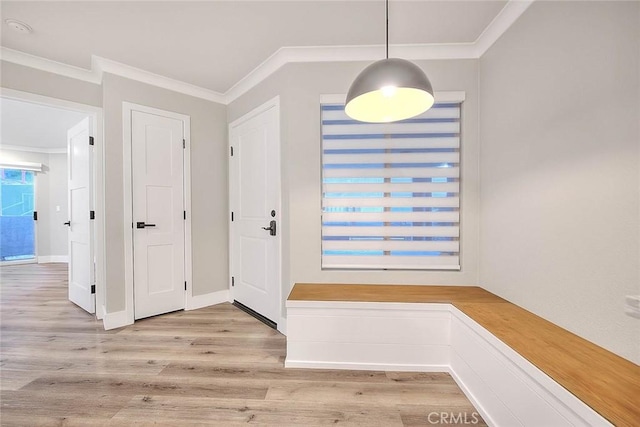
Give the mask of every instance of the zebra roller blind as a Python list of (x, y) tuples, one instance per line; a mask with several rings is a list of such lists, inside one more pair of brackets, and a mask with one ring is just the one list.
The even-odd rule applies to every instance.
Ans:
[(394, 269), (460, 269), (460, 102), (436, 103), (433, 108), (415, 118), (388, 124), (376, 124), (357, 122), (346, 116), (343, 104), (322, 104), (322, 268)]

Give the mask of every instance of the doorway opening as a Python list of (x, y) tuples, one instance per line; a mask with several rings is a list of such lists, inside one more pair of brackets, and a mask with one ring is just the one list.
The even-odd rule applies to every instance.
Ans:
[[(1, 263), (67, 263), (70, 276), (72, 271), (77, 278), (81, 269), (78, 260), (83, 260), (86, 280), (87, 300), (91, 300), (90, 309), (76, 302), (69, 291), (69, 299), (100, 319), (104, 317), (104, 250), (102, 108), (4, 88), (0, 94), (2, 127), (0, 153), (1, 192), (0, 197), (2, 236)], [(77, 150), (69, 150), (69, 131), (81, 122), (87, 122), (87, 144), (91, 144), (91, 155), (80, 163), (91, 173), (86, 175), (87, 195), (87, 211), (80, 214), (71, 202), (70, 191), (70, 166)], [(74, 216), (90, 218), (86, 252), (76, 251), (77, 257), (71, 253), (69, 236), (76, 223)]]

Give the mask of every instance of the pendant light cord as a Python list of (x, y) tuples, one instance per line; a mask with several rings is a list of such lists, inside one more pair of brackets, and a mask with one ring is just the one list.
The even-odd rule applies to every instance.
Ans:
[(386, 12), (386, 59), (390, 58), (389, 57), (389, 0), (385, 0)]

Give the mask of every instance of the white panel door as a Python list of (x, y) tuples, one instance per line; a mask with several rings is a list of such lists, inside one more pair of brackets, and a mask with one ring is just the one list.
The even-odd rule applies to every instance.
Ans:
[(93, 159), (91, 150), (89, 130), (91, 125), (90, 118), (86, 118), (67, 131), (68, 149), (68, 203), (69, 221), (65, 224), (69, 226), (68, 236), (69, 240), (69, 300), (90, 313), (95, 313), (95, 296), (92, 292), (92, 287), (95, 283), (94, 279), (92, 234), (93, 230), (90, 218), (90, 212), (92, 201), (91, 184)]
[[(233, 152), (230, 162), (230, 204), (233, 215), (231, 226), (231, 274), (233, 278), (233, 295), (234, 299), (277, 324), (279, 316), (280, 296), (280, 240), (279, 219), (280, 215), (279, 142), (278, 128), (279, 116), (278, 106), (273, 106), (265, 111), (230, 127), (230, 139)], [(275, 223), (275, 235), (269, 230), (265, 230)]]
[(183, 212), (184, 202), (183, 177), (184, 173), (183, 152), (183, 122), (177, 119), (136, 111), (132, 111), (132, 190), (134, 265), (134, 318), (138, 319), (185, 308), (185, 275), (184, 271), (185, 237)]

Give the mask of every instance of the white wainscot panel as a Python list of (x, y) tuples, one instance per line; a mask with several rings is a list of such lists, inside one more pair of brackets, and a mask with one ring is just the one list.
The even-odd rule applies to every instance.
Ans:
[(462, 379), (464, 387), (484, 413), (488, 413), (495, 425), (555, 426), (610, 425), (601, 417), (521, 356), (458, 310), (452, 306), (451, 350), (452, 354), (451, 367), (456, 377)]
[(370, 303), (304, 303), (297, 302), (288, 304), (287, 367), (320, 367), (354, 369), (372, 369), (430, 371), (447, 371), (449, 363), (450, 317), (448, 306), (436, 304), (429, 305), (415, 304), (376, 303), (376, 309), (370, 308)]

